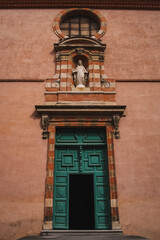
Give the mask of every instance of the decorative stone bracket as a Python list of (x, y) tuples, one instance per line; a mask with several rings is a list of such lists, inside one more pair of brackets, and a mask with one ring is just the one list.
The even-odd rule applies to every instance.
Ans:
[(110, 83), (107, 81), (103, 79), (102, 75), (100, 75), (100, 78), (102, 86), (106, 87), (104, 88), (109, 88), (110, 87)]
[(42, 115), (41, 123), (43, 130), (42, 137), (43, 139), (47, 139), (48, 137), (48, 131), (49, 117), (48, 115)]
[(76, 116), (74, 115), (84, 116), (89, 114), (94, 116), (104, 116), (102, 117), (107, 119), (105, 120), (113, 123), (114, 129), (113, 133), (116, 139), (120, 139), (119, 128), (118, 130), (120, 118), (124, 116), (124, 112), (126, 107), (125, 105), (103, 105), (99, 106), (95, 105), (64, 105), (66, 106), (60, 105), (53, 105), (55, 106), (47, 105), (37, 105), (35, 106), (37, 114), (42, 117), (41, 124), (43, 129), (42, 138), (44, 139), (48, 138), (48, 128), (50, 117), (52, 120), (52, 115), (57, 116), (62, 113), (66, 115), (71, 115)]
[(84, 48), (76, 48), (76, 53), (77, 51), (78, 55), (82, 55), (84, 51)]
[(119, 115), (113, 115), (113, 120), (114, 128), (114, 132), (113, 132), (116, 139), (119, 139), (120, 137), (119, 128), (118, 130), (120, 117)]

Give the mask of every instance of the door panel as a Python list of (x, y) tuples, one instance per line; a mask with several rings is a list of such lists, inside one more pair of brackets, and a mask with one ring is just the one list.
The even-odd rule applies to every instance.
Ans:
[(95, 146), (92, 148), (89, 146), (83, 148), (83, 161), (85, 164), (84, 172), (90, 172), (90, 171), (94, 173), (94, 194), (95, 214), (95, 228), (98, 229), (109, 229), (111, 228), (110, 219), (110, 208), (109, 187), (109, 180), (107, 176), (108, 169), (107, 162), (107, 149), (103, 146), (104, 147), (100, 146), (99, 147)]
[(55, 152), (56, 157), (56, 161), (58, 163), (55, 165), (56, 169), (56, 171), (59, 171), (64, 172), (69, 171), (78, 172), (79, 170), (79, 151), (77, 147), (68, 146), (66, 147), (60, 147), (56, 148), (56, 154)]
[[(69, 189), (69, 177), (72, 174), (79, 176), (88, 174), (93, 176), (94, 201), (94, 223), (95, 229), (110, 229), (111, 227), (110, 207), (109, 188), (108, 166), (107, 159), (106, 138), (104, 129), (78, 129), (74, 128), (72, 129), (58, 129), (56, 137), (55, 164), (54, 182), (54, 186), (53, 227), (55, 229), (69, 229), (69, 198), (70, 194)], [(80, 193), (85, 195), (85, 186), (83, 191)]]
[(68, 229), (68, 198), (67, 200), (68, 192), (68, 176), (67, 172), (65, 173), (64, 173), (57, 172), (55, 177), (54, 190), (54, 205), (53, 224), (53, 228), (62, 229)]
[(107, 173), (105, 172), (95, 172), (94, 175), (94, 188), (95, 206), (95, 217), (96, 229), (111, 229), (111, 225), (110, 210), (110, 205), (109, 190), (109, 186), (107, 183), (106, 179)]

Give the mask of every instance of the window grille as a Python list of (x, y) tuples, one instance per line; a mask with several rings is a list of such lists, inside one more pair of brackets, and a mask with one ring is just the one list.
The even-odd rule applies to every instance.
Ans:
[(99, 23), (94, 18), (90, 16), (86, 16), (82, 14), (76, 14), (78, 15), (70, 16), (61, 21), (60, 28), (63, 33), (67, 36), (71, 37), (80, 36), (89, 37), (93, 36), (99, 31), (100, 27)]

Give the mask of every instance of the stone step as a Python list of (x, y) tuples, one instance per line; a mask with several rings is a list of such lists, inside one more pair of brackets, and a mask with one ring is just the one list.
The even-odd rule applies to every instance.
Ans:
[(121, 230), (116, 231), (110, 230), (109, 231), (103, 230), (89, 230), (91, 231), (85, 230), (81, 231), (77, 230), (66, 230), (68, 231), (62, 230), (52, 230), (48, 231), (42, 231), (42, 234), (38, 236), (29, 236), (18, 239), (17, 240), (60, 240), (149, 240), (149, 239), (138, 236), (134, 236), (124, 235)]
[(50, 236), (54, 235), (58, 233), (59, 235), (59, 233), (64, 234), (75, 234), (79, 235), (82, 234), (80, 235), (91, 234), (104, 234), (108, 233), (106, 234), (111, 233), (121, 233), (124, 231), (120, 230), (42, 230), (41, 233), (41, 235), (46, 236)]

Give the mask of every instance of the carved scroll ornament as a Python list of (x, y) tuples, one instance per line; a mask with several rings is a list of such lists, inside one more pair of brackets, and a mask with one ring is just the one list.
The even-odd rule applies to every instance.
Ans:
[(119, 127), (118, 129), (119, 125), (120, 116), (116, 115), (113, 116), (114, 130), (114, 135), (116, 139), (119, 139), (120, 138)]
[(41, 122), (43, 130), (42, 137), (44, 139), (48, 138), (48, 131), (49, 117), (48, 115), (42, 115), (42, 119)]

